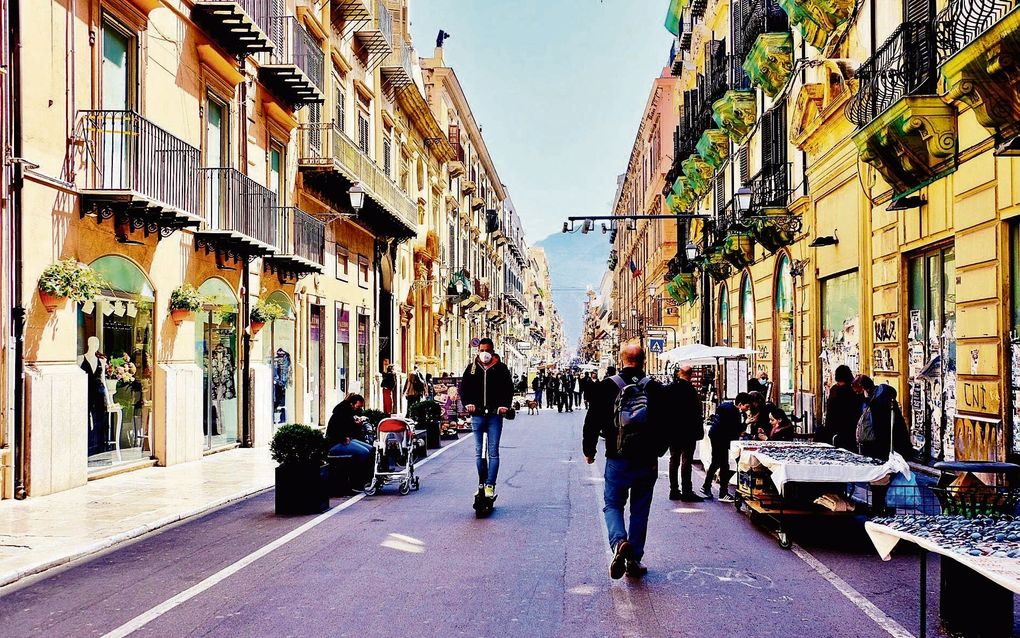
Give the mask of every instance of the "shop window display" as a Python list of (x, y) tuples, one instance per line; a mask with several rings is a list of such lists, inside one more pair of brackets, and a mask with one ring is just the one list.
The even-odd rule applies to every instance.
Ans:
[(78, 364), (87, 376), (88, 469), (96, 472), (114, 465), (146, 459), (152, 457), (152, 368), (153, 290), (143, 272), (133, 262), (118, 256), (106, 256), (95, 261), (90, 266), (110, 284), (96, 299), (79, 305), (77, 321)]
[(778, 398), (779, 406), (789, 413), (793, 411), (794, 385), (794, 324), (793, 289), (794, 285), (789, 258), (784, 255), (781, 259), (776, 278), (775, 312), (778, 349), (776, 353), (777, 357), (778, 371), (777, 377), (779, 394)]
[(223, 280), (213, 278), (206, 281), (198, 290), (209, 300), (195, 316), (196, 361), (203, 370), (203, 433), (205, 437), (205, 448), (210, 449), (236, 443), (238, 439), (239, 412), (237, 376), (238, 358), (238, 300), (234, 293)]
[(285, 312), (282, 317), (273, 321), (270, 325), (263, 342), (264, 361), (271, 367), (273, 388), (273, 423), (275, 427), (295, 420), (295, 384), (294, 380), (295, 352), (295, 318), (292, 303), (285, 293), (277, 291), (268, 296), (268, 302), (278, 305)]

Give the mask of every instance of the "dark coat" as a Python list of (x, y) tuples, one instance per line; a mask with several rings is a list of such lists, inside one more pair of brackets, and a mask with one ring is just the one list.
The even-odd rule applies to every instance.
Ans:
[(700, 395), (692, 383), (684, 379), (678, 379), (666, 387), (667, 407), (671, 416), (670, 422), (673, 438), (673, 443), (688, 444), (701, 440), (704, 436), (704, 421), (703, 406)]
[(745, 425), (740, 412), (733, 402), (726, 401), (719, 404), (715, 412), (709, 419), (709, 437), (714, 442), (727, 443), (738, 439), (745, 430)]
[(513, 402), (514, 388), (511, 372), (498, 356), (494, 355), (495, 362), (489, 368), (485, 368), (477, 360), (468, 365), (464, 373), (460, 387), (460, 397), (465, 406), (474, 405), (476, 409), (475, 414), (490, 414), (495, 413), (499, 407), (510, 408)]
[(863, 398), (855, 392), (850, 385), (835, 384), (830, 388), (825, 407), (825, 422), (821, 440), (827, 443), (831, 443), (837, 447), (856, 452), (858, 448), (856, 440), (856, 427), (861, 415), (864, 402)]
[(888, 460), (890, 453), (890, 448), (906, 458), (911, 455), (912, 449), (906, 423), (899, 405), (896, 399), (897, 395), (896, 390), (887, 384), (877, 386), (867, 404), (871, 411), (871, 416), (876, 436), (876, 441), (860, 444), (860, 454), (882, 460)]
[[(595, 458), (599, 436), (605, 439), (605, 458), (621, 458), (616, 448), (617, 430), (615, 423), (615, 403), (620, 390), (612, 378), (606, 378), (597, 384), (584, 420), (582, 446), (584, 455), (589, 458)], [(647, 446), (639, 451), (632, 459), (652, 463), (668, 449), (668, 443), (662, 418), (665, 398), (663, 386), (653, 380), (648, 386), (648, 403), (649, 417), (652, 428), (652, 435), (647, 441)], [(620, 373), (626, 382), (631, 383), (638, 381), (645, 377), (644, 371), (633, 368), (624, 368)]]
[(327, 443), (331, 447), (348, 439), (364, 439), (364, 429), (355, 422), (355, 413), (350, 403), (345, 400), (336, 405), (328, 422), (326, 432)]

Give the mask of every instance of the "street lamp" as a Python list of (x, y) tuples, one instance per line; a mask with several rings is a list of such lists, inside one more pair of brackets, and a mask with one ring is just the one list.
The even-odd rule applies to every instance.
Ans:
[(750, 210), (752, 194), (751, 190), (747, 186), (743, 186), (735, 192), (734, 198), (737, 212), (745, 212)]
[(359, 181), (350, 186), (348, 192), (352, 209), (356, 213), (360, 212), (364, 205), (365, 192)]
[(698, 246), (690, 241), (686, 244), (685, 251), (688, 262), (693, 261), (698, 257)]

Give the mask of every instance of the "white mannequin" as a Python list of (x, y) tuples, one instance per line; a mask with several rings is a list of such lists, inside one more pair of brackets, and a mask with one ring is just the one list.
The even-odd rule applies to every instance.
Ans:
[(87, 361), (92, 370), (95, 371), (98, 369), (98, 358), (97, 354), (99, 350), (100, 342), (97, 336), (90, 336), (87, 341), (87, 349), (82, 360)]

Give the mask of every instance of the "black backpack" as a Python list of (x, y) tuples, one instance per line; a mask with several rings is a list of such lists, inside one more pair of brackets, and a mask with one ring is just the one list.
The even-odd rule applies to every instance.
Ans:
[(652, 427), (649, 411), (648, 386), (652, 381), (651, 377), (645, 377), (638, 381), (629, 384), (621, 375), (616, 375), (611, 378), (619, 389), (614, 406), (614, 424), (617, 430), (616, 450), (621, 456), (630, 457), (638, 456), (649, 449), (648, 444), (652, 436)]

